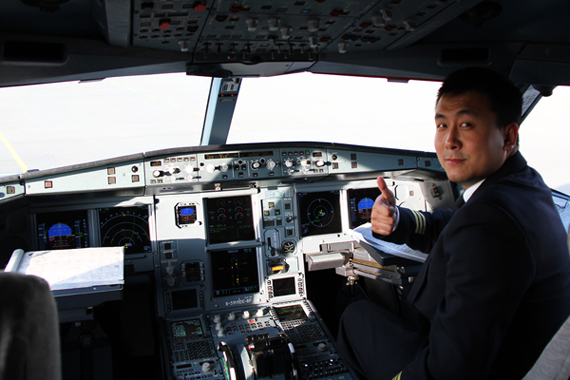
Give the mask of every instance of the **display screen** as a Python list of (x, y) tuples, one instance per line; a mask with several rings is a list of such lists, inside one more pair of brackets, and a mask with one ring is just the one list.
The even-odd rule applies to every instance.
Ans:
[(205, 156), (204, 156), (206, 160), (215, 159), (235, 158), (239, 157), (239, 154), (237, 153), (225, 153), (221, 154), (205, 154)]
[(210, 255), (214, 295), (215, 297), (254, 293), (259, 291), (259, 282), (257, 264), (257, 256), (255, 248), (244, 248), (242, 249), (236, 249), (220, 251), (210, 251)]
[(99, 214), (101, 242), (101, 247), (112, 247), (123, 246), (125, 254), (152, 253), (151, 239), (149, 233), (149, 225), (148, 221), (149, 215), (148, 206), (127, 207), (103, 208), (98, 210)]
[(258, 151), (256, 152), (244, 152), (240, 153), (240, 157), (258, 157), (273, 156), (275, 152), (271, 151)]
[(61, 212), (47, 213), (36, 214), (38, 246), (38, 250), (48, 250), (67, 249), (84, 248), (89, 247), (88, 222), (87, 210), (74, 210)]
[(252, 211), (251, 196), (236, 196), (238, 197), (212, 198), (207, 200), (208, 228), (209, 244), (215, 244), (236, 241), (254, 240), (255, 236)]
[(173, 335), (176, 338), (199, 337), (203, 334), (203, 330), (200, 319), (196, 318), (195, 319), (173, 322), (171, 326)]
[(197, 219), (197, 208), (195, 204), (182, 203), (177, 205), (176, 206), (176, 220), (178, 227), (182, 227), (194, 224)]
[(373, 207), (375, 200), (382, 192), (377, 188), (353, 189), (348, 189), (348, 200), (350, 223), (350, 228), (352, 229), (366, 223), (370, 222)]
[(274, 297), (287, 295), (296, 294), (295, 287), (295, 280), (293, 276), (288, 278), (278, 279), (273, 281)]
[(301, 192), (297, 194), (299, 204), (301, 227), (301, 236), (309, 236), (343, 232), (342, 231), (340, 208), (340, 195), (338, 190), (329, 191), (308, 193)]
[(198, 302), (197, 293), (195, 289), (185, 289), (187, 290), (173, 291), (171, 294), (172, 304), (172, 308), (175, 312), (177, 310), (190, 309), (198, 307)]
[(308, 318), (304, 310), (301, 305), (297, 304), (297, 305), (288, 306), (284, 307), (275, 307), (275, 311), (280, 322), (282, 322)]

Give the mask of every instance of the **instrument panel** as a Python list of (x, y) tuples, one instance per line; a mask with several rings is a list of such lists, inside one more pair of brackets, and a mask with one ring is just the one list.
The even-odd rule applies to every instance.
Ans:
[[(435, 155), (357, 147), (316, 146), (296, 142), (290, 146), (266, 144), (242, 149), (215, 149), (211, 147), (146, 153), (140, 159), (90, 164), (79, 168), (27, 174), (5, 186), (14, 186), (14, 196), (0, 200), (0, 205), (26, 198), (31, 228), (23, 228), (22, 236), (33, 242), (30, 250), (62, 249), (121, 246), (125, 248), (125, 266), (129, 266), (129, 273), (148, 273), (154, 277), (156, 310), (163, 339), (162, 347), (168, 379), (184, 380), (208, 378), (237, 379), (285, 377), (298, 379), (323, 378), (340, 380), (353, 378), (336, 351), (334, 340), (307, 297), (308, 256), (327, 252), (332, 244), (355, 244), (348, 230), (370, 220), (372, 205), (380, 193), (376, 185), (376, 176), (392, 177), (388, 184), (395, 194), (397, 202), (413, 209), (428, 210), (453, 205), (452, 188), (437, 166)], [(269, 347), (272, 353), (279, 353), (281, 373), (263, 372), (276, 360), (262, 347)], [(12, 210), (0, 213), (0, 218), (11, 218)], [(21, 196), (19, 185), (29, 192)]]

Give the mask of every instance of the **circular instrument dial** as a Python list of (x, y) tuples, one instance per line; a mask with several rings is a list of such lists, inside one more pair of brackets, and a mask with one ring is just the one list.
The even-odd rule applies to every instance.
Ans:
[(330, 201), (326, 199), (322, 198), (317, 198), (312, 201), (309, 205), (307, 209), (307, 215), (309, 222), (315, 226), (320, 227), (324, 227), (330, 224), (334, 217), (334, 208)]
[(148, 210), (144, 207), (129, 207), (127, 208), (117, 208), (100, 210), (100, 218), (101, 246), (106, 247), (121, 246), (125, 247), (125, 254), (152, 252), (149, 233), (148, 216)]

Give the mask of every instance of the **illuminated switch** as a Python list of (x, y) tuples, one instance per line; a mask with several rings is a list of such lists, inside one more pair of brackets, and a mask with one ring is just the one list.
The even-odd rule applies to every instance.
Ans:
[(108, 177), (108, 184), (116, 184), (116, 177)]
[(207, 5), (201, 2), (195, 2), (194, 5), (193, 10), (196, 12), (201, 12), (205, 10)]
[(138, 175), (132, 175), (132, 181), (133, 183), (138, 182), (140, 182), (140, 176)]
[(163, 30), (168, 29), (171, 27), (171, 23), (169, 19), (162, 19), (164, 20), (160, 20), (159, 24), (159, 28)]
[(107, 168), (107, 174), (110, 175), (115, 175), (116, 173), (116, 171), (114, 167), (111, 167)]
[(53, 188), (53, 182), (51, 181), (45, 181), (44, 183), (44, 187), (47, 188)]

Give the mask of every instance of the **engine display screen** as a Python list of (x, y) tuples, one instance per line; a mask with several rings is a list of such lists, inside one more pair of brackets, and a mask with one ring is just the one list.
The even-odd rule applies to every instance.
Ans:
[(282, 322), (308, 318), (304, 310), (301, 305), (291, 305), (293, 306), (279, 307), (275, 307), (275, 311), (280, 322)]
[(309, 193), (301, 192), (297, 193), (299, 205), (301, 226), (301, 233), (302, 237), (342, 232), (340, 208), (340, 194), (337, 189), (332, 191), (315, 192)]
[(110, 247), (123, 246), (125, 254), (150, 253), (152, 249), (149, 231), (149, 215), (148, 206), (103, 208), (98, 210), (100, 225), (101, 247)]
[(366, 188), (364, 189), (348, 189), (348, 201), (350, 224), (351, 229), (355, 228), (363, 224), (370, 222), (371, 218), (372, 210), (375, 200), (382, 192), (377, 188)]
[(209, 243), (214, 244), (237, 241), (255, 240), (252, 209), (251, 198), (248, 194), (247, 196), (242, 196), (219, 198), (212, 198), (207, 200), (208, 229)]
[(203, 335), (203, 330), (202, 325), (200, 319), (196, 318), (182, 321), (173, 322), (171, 325), (173, 337), (178, 338), (187, 338), (198, 337)]
[(254, 293), (259, 291), (259, 282), (257, 266), (257, 253), (255, 248), (244, 248), (240, 249), (236, 249), (220, 251), (209, 251), (212, 271), (213, 288), (215, 297)]
[(38, 243), (38, 250), (50, 250), (67, 249), (84, 248), (89, 247), (88, 218), (86, 210), (73, 210), (69, 211), (36, 214), (37, 235)]

